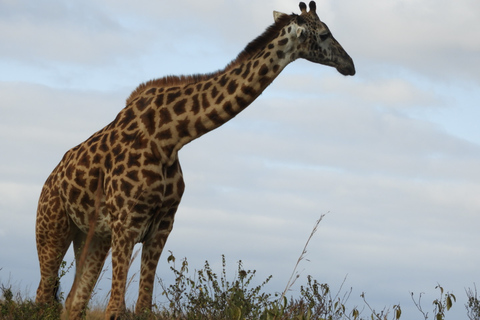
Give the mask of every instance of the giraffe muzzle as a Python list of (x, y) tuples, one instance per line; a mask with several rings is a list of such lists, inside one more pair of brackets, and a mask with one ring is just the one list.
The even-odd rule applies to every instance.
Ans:
[(355, 75), (356, 72), (354, 64), (352, 59), (350, 57), (350, 59), (349, 63), (344, 65), (338, 66), (336, 68), (338, 72), (345, 76), (351, 76)]

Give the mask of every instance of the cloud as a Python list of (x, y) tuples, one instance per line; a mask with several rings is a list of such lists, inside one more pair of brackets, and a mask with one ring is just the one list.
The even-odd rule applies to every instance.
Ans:
[(367, 57), (370, 62), (382, 63), (387, 65), (398, 64), (416, 73), (424, 73), (437, 80), (440, 76), (445, 80), (457, 77), (467, 80), (479, 81), (480, 67), (479, 59), (480, 42), (476, 40), (475, 32), (479, 27), (479, 22), (475, 13), (480, 11), (480, 7), (477, 2), (467, 0), (453, 3), (446, 1), (434, 2), (398, 1), (381, 3), (352, 1), (348, 3), (336, 4), (335, 8), (337, 13), (335, 23), (342, 30), (351, 30), (347, 33), (343, 31), (342, 38), (347, 43), (353, 55), (363, 59)]
[[(381, 306), (399, 301), (409, 303), (408, 290), (426, 291), (444, 280), (459, 294), (478, 276), (477, 240), (480, 141), (476, 135), (478, 71), (478, 42), (473, 34), (479, 24), (474, 17), (478, 4), (465, 0), (456, 3), (399, 1), (385, 3), (317, 1), (320, 15), (353, 58), (358, 72), (355, 77), (341, 77), (335, 70), (303, 61), (294, 62), (252, 105), (229, 123), (182, 148), (180, 155), (187, 187), (167, 249), (192, 260), (192, 268), (202, 267), (205, 258), (220, 266), (220, 254), (225, 253), (230, 264), (242, 258), (246, 266), (275, 276), (273, 290), (282, 290), (316, 218), (329, 211), (310, 247), (304, 275), (308, 274), (333, 285), (349, 274), (346, 285), (367, 292)], [(298, 4), (280, 0), (273, 3), (204, 1), (181, 2), (118, 1), (70, 3), (58, 1), (40, 3), (2, 2), (0, 13), (0, 63), (3, 71), (0, 84), (0, 190), (0, 243), (16, 243), (3, 252), (0, 261), (10, 261), (5, 270), (36, 285), (38, 268), (33, 265), (28, 272), (16, 273), (17, 267), (35, 259), (33, 226), (38, 195), (46, 177), (67, 151), (113, 120), (125, 103), (125, 99), (139, 82), (164, 75), (213, 71), (222, 67), (272, 22), (271, 11), (299, 12)], [(158, 271), (162, 277), (168, 274), (165, 251)]]
[[(249, 153), (248, 148), (273, 161), (292, 163), (300, 163), (307, 166), (327, 166), (343, 168), (348, 165), (350, 169), (371, 172), (379, 170), (393, 171), (402, 174), (423, 167), (428, 175), (442, 174), (442, 170), (435, 171), (442, 167), (444, 162), (452, 160), (467, 163), (475, 161), (479, 151), (477, 146), (461, 139), (452, 137), (437, 125), (386, 110), (379, 109), (366, 103), (360, 106), (345, 102), (332, 101), (328, 98), (267, 100), (264, 104), (252, 106), (252, 110), (247, 111), (245, 118), (241, 116), (236, 126), (229, 127), (237, 141), (233, 147), (224, 146), (234, 153)], [(246, 146), (238, 152), (238, 144)], [(462, 177), (470, 175), (465, 171)], [(354, 155), (356, 162), (350, 161)], [(462, 170), (455, 170), (457, 175)]]
[[(297, 5), (284, 1), (267, 4), (255, 4), (248, 2), (212, 2), (207, 5), (192, 1), (185, 2), (181, 20), (174, 13), (179, 11), (178, 3), (161, 3), (141, 2), (133, 4), (126, 2), (111, 2), (101, 5), (86, 1), (81, 4), (73, 4), (62, 1), (49, 1), (39, 4), (21, 1), (4, 3), (0, 35), (3, 45), (2, 55), (16, 61), (20, 59), (34, 63), (56, 62), (94, 65), (98, 68), (107, 64), (124, 62), (130, 57), (141, 57), (146, 55), (163, 53), (164, 58), (169, 52), (177, 50), (182, 54), (188, 54), (188, 49), (180, 45), (183, 41), (197, 44), (197, 54), (206, 49), (205, 57), (212, 53), (228, 52), (232, 58), (252, 39), (273, 22), (270, 11), (299, 12)], [(433, 78), (448, 75), (468, 79), (478, 79), (478, 54), (480, 42), (474, 41), (478, 24), (475, 14), (479, 9), (475, 2), (466, 0), (461, 2), (436, 4), (401, 1), (378, 4), (352, 1), (339, 3), (322, 1), (317, 4), (319, 13), (331, 28), (334, 34), (357, 61), (365, 61), (372, 68), (399, 64), (416, 73), (424, 73)], [(204, 73), (209, 70), (197, 70)]]
[(88, 2), (80, 4), (61, 1), (48, 1), (41, 4), (24, 1), (16, 2), (3, 2), (3, 12), (0, 27), (0, 38), (4, 46), (1, 55), (12, 60), (29, 61), (36, 64), (50, 63), (54, 61), (58, 63), (69, 63), (92, 64), (108, 63), (112, 56), (123, 56), (131, 53), (135, 43), (135, 37), (122, 27), (120, 21), (115, 21), (99, 6), (91, 6)]
[(123, 97), (115, 93), (78, 90), (69, 90), (52, 88), (44, 85), (28, 83), (18, 83), (0, 82), (0, 94), (2, 101), (0, 108), (2, 115), (0, 122), (0, 135), (3, 139), (0, 143), (0, 148), (9, 152), (4, 152), (0, 164), (0, 173), (3, 179), (25, 179), (39, 183), (43, 183), (49, 172), (58, 163), (65, 152), (86, 139), (93, 133), (112, 121), (124, 103)]

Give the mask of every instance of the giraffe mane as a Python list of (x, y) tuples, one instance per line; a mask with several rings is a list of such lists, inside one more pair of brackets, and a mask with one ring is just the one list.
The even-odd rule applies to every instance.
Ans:
[(128, 104), (145, 91), (153, 87), (171, 87), (195, 83), (213, 78), (224, 72), (229, 71), (250, 58), (255, 55), (258, 51), (263, 49), (270, 41), (276, 37), (281, 30), (293, 20), (301, 18), (301, 17), (295, 14), (288, 15), (284, 14), (276, 20), (276, 22), (269, 26), (263, 33), (248, 44), (243, 51), (240, 52), (236, 58), (232, 61), (222, 70), (211, 73), (202, 74), (184, 75), (177, 76), (171, 75), (156, 79), (151, 80), (141, 84), (131, 93), (126, 102)]

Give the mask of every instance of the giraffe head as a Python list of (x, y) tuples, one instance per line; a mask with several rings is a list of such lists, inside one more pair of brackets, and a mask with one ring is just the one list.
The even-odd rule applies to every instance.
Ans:
[[(300, 2), (299, 6), (302, 13), (294, 18), (293, 22), (296, 40), (298, 44), (295, 48), (297, 57), (306, 59), (312, 62), (318, 63), (336, 68), (338, 72), (344, 75), (355, 75), (355, 69), (353, 60), (336, 40), (325, 23), (320, 20), (316, 12), (316, 5), (314, 1), (309, 2), (309, 11), (307, 11), (307, 7), (304, 2)], [(285, 14), (274, 11), (274, 17), (276, 21)]]

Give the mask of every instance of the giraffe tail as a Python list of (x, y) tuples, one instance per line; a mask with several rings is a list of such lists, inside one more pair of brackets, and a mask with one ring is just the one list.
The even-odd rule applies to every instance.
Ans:
[(58, 277), (55, 281), (54, 291), (53, 293), (55, 301), (59, 303), (61, 302), (61, 289), (60, 280)]

